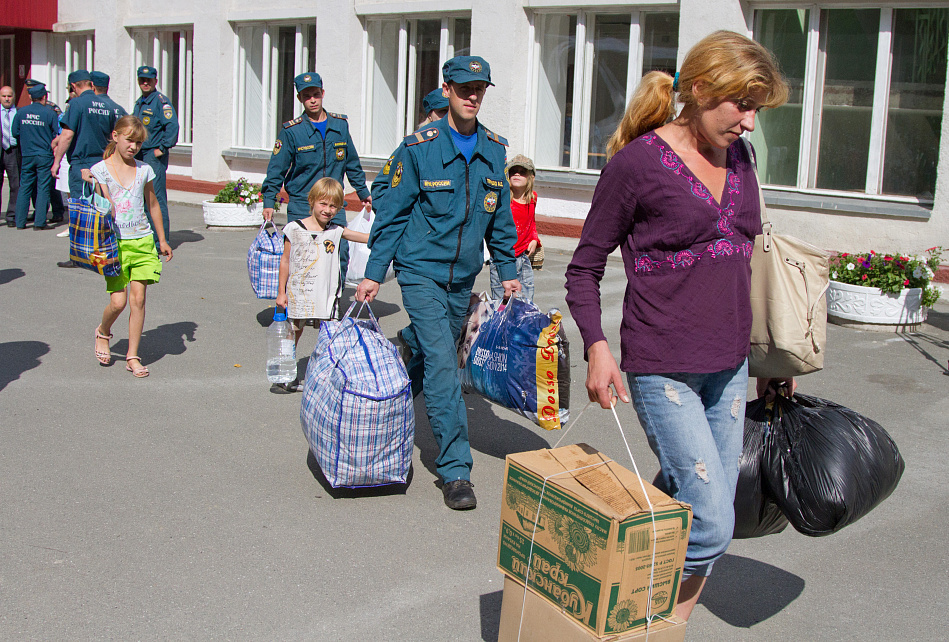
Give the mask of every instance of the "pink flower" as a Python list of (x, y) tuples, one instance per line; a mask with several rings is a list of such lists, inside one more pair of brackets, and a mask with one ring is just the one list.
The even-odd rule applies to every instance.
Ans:
[(863, 274), (862, 276), (862, 280), (867, 280), (868, 276), (869, 275)]
[(909, 283), (909, 279), (905, 279), (903, 283), (904, 286), (908, 286), (910, 282)]

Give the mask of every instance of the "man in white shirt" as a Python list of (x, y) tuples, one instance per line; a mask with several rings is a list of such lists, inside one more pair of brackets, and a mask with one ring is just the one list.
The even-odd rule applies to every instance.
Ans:
[(5, 215), (7, 226), (15, 227), (15, 207), (19, 189), (20, 175), (20, 153), (16, 140), (12, 134), (13, 119), (17, 111), (14, 105), (14, 92), (11, 86), (3, 86), (0, 90), (0, 189), (2, 189), (4, 177), (4, 172), (9, 180), (9, 199)]

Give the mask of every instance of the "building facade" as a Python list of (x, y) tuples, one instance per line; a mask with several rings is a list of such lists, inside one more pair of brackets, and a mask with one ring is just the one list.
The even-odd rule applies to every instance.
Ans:
[(605, 156), (605, 146), (641, 76), (652, 69), (674, 72), (691, 45), (714, 29), (729, 29), (749, 34), (776, 52), (792, 89), (788, 105), (761, 113), (753, 135), (772, 218), (778, 228), (832, 250), (918, 252), (935, 245), (949, 245), (949, 142), (945, 130), (949, 2), (888, 2), (827, 0), (821, 3), (725, 0), (634, 1), (508, 0), (484, 4), (466, 0), (324, 0), (319, 3), (287, 0), (268, 10), (249, 0), (168, 0), (148, 5), (121, 0), (77, 0), (59, 6), (53, 33), (33, 33), (31, 76), (48, 82), (56, 102), (64, 103), (65, 77), (75, 67), (97, 68), (112, 75), (111, 97), (129, 108), (138, 95), (133, 71), (143, 63), (159, 69), (159, 89), (173, 100), (181, 121), (180, 143), (172, 152), (170, 172), (208, 182), (241, 177), (262, 180), (279, 125), (301, 113), (291, 85), (294, 74), (314, 69), (323, 77), (327, 110), (346, 114), (368, 178), (380, 169), (388, 155), (421, 118), (420, 98), (440, 84), (440, 66), (450, 56), (469, 53), (487, 58), (495, 85), (488, 93), (480, 120), (510, 141), (509, 154), (523, 153), (536, 160), (541, 215), (583, 221)]

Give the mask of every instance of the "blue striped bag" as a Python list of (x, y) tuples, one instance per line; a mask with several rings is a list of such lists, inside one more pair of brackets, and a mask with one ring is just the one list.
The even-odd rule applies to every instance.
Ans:
[(97, 200), (94, 189), (92, 194), (86, 197), (84, 181), (82, 195), (78, 198), (68, 198), (70, 251), (69, 258), (79, 266), (93, 271), (101, 275), (111, 277), (118, 276), (121, 271), (117, 238), (112, 225), (111, 204), (107, 199), (100, 197)]
[(385, 338), (370, 308), (370, 319), (363, 320), (349, 316), (357, 304), (353, 303), (341, 321), (327, 321), (322, 324), (317, 345), (309, 361), (305, 380), (300, 418), (311, 451), (331, 486), (355, 488), (405, 483), (413, 455), (415, 421), (411, 382), (395, 346)]
[(260, 299), (276, 299), (278, 292), (279, 270), (281, 259), (284, 249), (284, 240), (283, 235), (271, 219), (270, 224), (273, 228), (272, 232), (266, 229), (268, 221), (264, 222), (250, 246), (247, 256), (247, 264), (250, 281), (255, 294)]

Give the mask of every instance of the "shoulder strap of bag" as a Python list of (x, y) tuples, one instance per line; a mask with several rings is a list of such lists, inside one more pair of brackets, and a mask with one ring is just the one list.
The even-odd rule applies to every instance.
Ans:
[(762, 249), (766, 252), (771, 251), (772, 243), (772, 225), (768, 219), (766, 206), (763, 191), (757, 170), (756, 157), (754, 150), (750, 142), (745, 138), (741, 138), (751, 160), (752, 164), (752, 168), (755, 175), (758, 191), (760, 207), (760, 212), (762, 224)]

